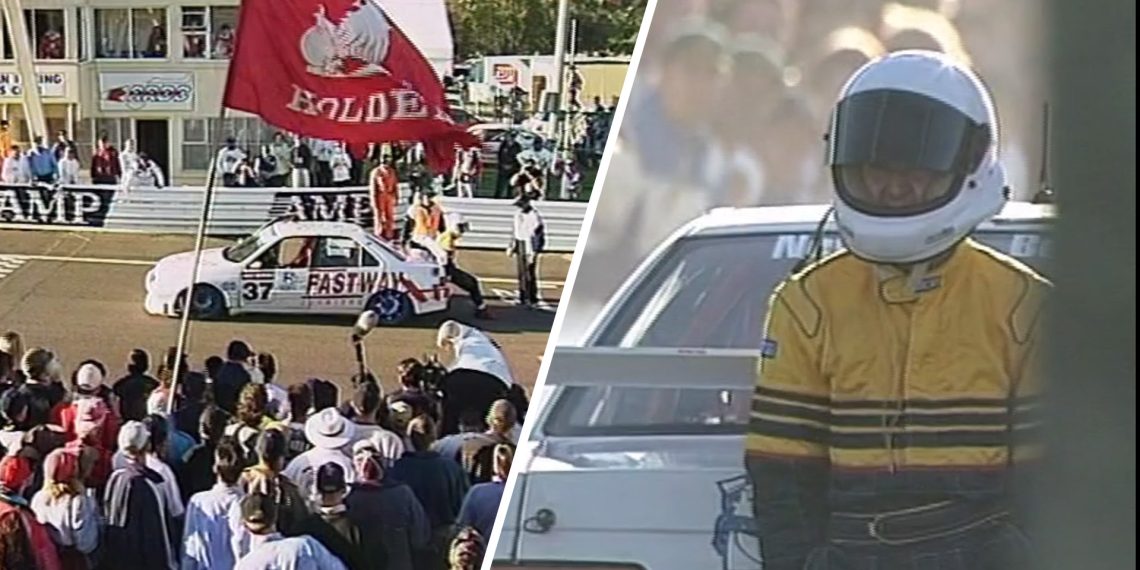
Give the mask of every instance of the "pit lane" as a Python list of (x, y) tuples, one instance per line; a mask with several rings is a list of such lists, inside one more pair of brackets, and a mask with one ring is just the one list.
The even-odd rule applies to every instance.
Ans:
[[(15, 330), (22, 334), (26, 348), (42, 345), (58, 351), (68, 371), (84, 358), (97, 358), (106, 364), (115, 378), (124, 372), (127, 353), (136, 346), (148, 350), (156, 363), (167, 347), (176, 344), (179, 320), (148, 315), (143, 311), (144, 276), (154, 262), (165, 255), (194, 249), (191, 236), (80, 232), (0, 230), (0, 330)], [(393, 385), (395, 367), (400, 359), (434, 352), (436, 329), (448, 317), (485, 329), (502, 345), (518, 380), (529, 389), (533, 386), (569, 265), (568, 256), (550, 254), (540, 259), (539, 276), (548, 310), (526, 310), (512, 306), (508, 300), (515, 291), (514, 260), (501, 251), (462, 250), (459, 255), (459, 266), (480, 277), (495, 319), (490, 321), (471, 320), (472, 306), (464, 294), (457, 295), (449, 312), (419, 317), (401, 327), (376, 329), (366, 340), (370, 367), (389, 388)], [(277, 357), (280, 371), (277, 383), (285, 385), (316, 376), (345, 387), (356, 368), (349, 339), (353, 318), (333, 317), (251, 315), (214, 322), (193, 322), (187, 351), (196, 370), (210, 355), (222, 355), (229, 340), (244, 339), (257, 351), (268, 351)], [(206, 247), (229, 244), (229, 240), (207, 239)]]

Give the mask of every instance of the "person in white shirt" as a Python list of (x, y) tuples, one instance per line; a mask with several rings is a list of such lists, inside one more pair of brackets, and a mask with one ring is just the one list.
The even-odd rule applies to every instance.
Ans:
[(215, 568), (232, 568), (235, 563), (234, 552), (231, 546), (232, 532), (229, 521), (229, 514), (234, 505), (245, 495), (238, 483), (242, 470), (241, 450), (224, 440), (214, 451), (214, 472), (218, 480), (212, 489), (197, 493), (191, 497), (186, 508), (186, 522), (182, 541), (181, 570), (209, 570)]
[(344, 563), (313, 537), (307, 535), (285, 538), (277, 530), (278, 506), (272, 497), (261, 493), (250, 493), (239, 502), (243, 526), (252, 534), (250, 551), (237, 561), (233, 570), (348, 570)]
[(333, 186), (342, 187), (351, 185), (353, 183), (352, 176), (352, 158), (349, 154), (345, 143), (341, 142), (336, 144), (331, 153), (329, 160), (329, 167), (331, 170), (332, 182)]
[(456, 182), (457, 186), (457, 195), (461, 198), (473, 198), (475, 189), (478, 183), (481, 172), (481, 166), (478, 148), (472, 148), (462, 153), (457, 170)]
[(350, 442), (354, 441), (355, 425), (344, 417), (334, 408), (327, 408), (308, 418), (304, 428), (305, 436), (314, 447), (294, 458), (281, 473), (297, 485), (301, 492), (311, 499), (316, 469), (325, 463), (334, 462), (344, 467), (350, 478), (353, 470), (351, 459), (343, 450)]
[(238, 169), (242, 161), (247, 158), (246, 153), (237, 146), (236, 139), (232, 137), (228, 137), (225, 142), (225, 146), (219, 150), (216, 159), (216, 170), (222, 174), (223, 187), (234, 187), (238, 186)]
[[(144, 418), (142, 423), (147, 429), (149, 436), (149, 445), (145, 455), (145, 466), (159, 474), (163, 480), (158, 486), (163, 495), (171, 517), (176, 518), (182, 517), (185, 511), (179, 486), (172, 470), (161, 458), (164, 454), (170, 427), (165, 417), (157, 414), (150, 414)], [(129, 463), (129, 456), (120, 448), (112, 457), (111, 461), (112, 469), (116, 470), (124, 468)]]
[(317, 139), (313, 139), (311, 145), (315, 166), (313, 176), (316, 187), (328, 187), (332, 185), (332, 181), (331, 162), (335, 147), (335, 142)]
[(79, 180), (80, 164), (77, 158), (76, 151), (72, 146), (66, 149), (65, 155), (58, 163), (58, 180), (60, 185), (74, 185), (79, 184)]
[(31, 180), (31, 173), (25, 157), (18, 146), (13, 145), (9, 151), (0, 168), (0, 182), (8, 184), (28, 184)]
[(526, 195), (521, 195), (514, 203), (520, 210), (514, 215), (512, 242), (507, 252), (516, 258), (519, 304), (526, 308), (532, 308), (538, 305), (539, 297), (536, 270), (538, 256), (545, 248), (545, 231), (543, 219)]
[(89, 567), (89, 555), (94, 553), (99, 544), (100, 528), (100, 508), (94, 496), (87, 494), (82, 482), (78, 455), (63, 449), (56, 449), (47, 455), (43, 464), (44, 483), (42, 488), (32, 497), (31, 508), (38, 521), (46, 526), (52, 541), (56, 545), (65, 568)]
[(133, 139), (126, 139), (123, 143), (123, 147), (119, 154), (121, 177), (121, 182), (124, 188), (132, 188), (132, 179), (138, 168), (139, 164), (139, 154), (136, 152)]
[(145, 153), (138, 153), (137, 165), (131, 176), (128, 188), (132, 189), (153, 188), (161, 188), (165, 187), (165, 181), (163, 173), (160, 167)]

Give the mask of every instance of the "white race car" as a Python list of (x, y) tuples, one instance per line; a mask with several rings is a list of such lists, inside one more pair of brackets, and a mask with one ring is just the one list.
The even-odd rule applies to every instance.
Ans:
[[(242, 313), (357, 314), (369, 308), (378, 314), (380, 324), (395, 325), (413, 316), (447, 310), (452, 296), (444, 268), (435, 258), (425, 253), (419, 257), (402, 252), (357, 225), (338, 222), (271, 221), (250, 235), (227, 247), (204, 249), (201, 255), (200, 273), (191, 304), (191, 317), (207, 319)], [(181, 316), (194, 260), (193, 251), (163, 257), (145, 277), (145, 309), (150, 315)]]
[[(760, 570), (759, 547), (751, 532), (751, 491), (743, 469), (744, 442), (754, 379), (756, 347), (761, 346), (768, 298), (773, 287), (810, 253), (812, 240), (827, 205), (713, 210), (682, 227), (656, 249), (614, 294), (579, 341), (583, 348), (560, 348), (551, 359), (529, 442), (521, 446), (513, 464), (516, 478), (493, 555), (495, 569), (514, 570), (573, 568), (580, 570)], [(974, 237), (1047, 273), (1053, 207), (1010, 202), (999, 216), (979, 227)], [(833, 222), (824, 227), (821, 255), (842, 245)]]

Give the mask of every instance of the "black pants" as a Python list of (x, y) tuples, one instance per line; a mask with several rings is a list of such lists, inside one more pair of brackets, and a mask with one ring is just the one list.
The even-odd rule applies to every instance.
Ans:
[(505, 168), (500, 164), (497, 170), (496, 186), (494, 196), (496, 198), (507, 198), (511, 197), (511, 191), (510, 180), (517, 172), (516, 170)]
[(448, 278), (458, 287), (467, 293), (478, 310), (484, 307), (484, 301), (479, 282), (476, 277), (457, 267), (454, 262), (449, 262), (445, 267)]
[[(1033, 567), (1030, 542), (1024, 533), (1009, 518), (977, 519), (982, 522), (964, 532), (930, 532), (913, 534), (905, 532), (910, 522), (922, 522), (923, 527), (950, 529), (963, 526), (962, 517), (944, 517), (937, 512), (931, 512), (897, 523), (886, 522), (879, 525), (881, 536), (896, 543), (887, 544), (865, 535), (867, 524), (865, 520), (834, 521), (830, 528), (830, 541), (811, 552), (802, 567), (806, 570), (868, 570), (884, 568), (901, 568), (949, 570), (1028, 570)], [(908, 544), (896, 540), (905, 537), (926, 539)]]
[(92, 179), (92, 184), (103, 185), (115, 185), (119, 183), (118, 178), (114, 176), (97, 176)]
[(235, 187), (239, 186), (238, 182), (238, 178), (236, 173), (223, 173), (222, 178), (222, 183), (224, 187)]
[(530, 260), (525, 252), (527, 248), (527, 244), (520, 240), (516, 240), (515, 249), (517, 279), (518, 281), (518, 290), (520, 301), (529, 304), (537, 304), (538, 300), (538, 292), (536, 272), (536, 264)]
[(319, 187), (330, 187), (332, 184), (332, 173), (330, 163), (328, 162), (317, 161), (315, 164), (314, 175), (315, 177), (314, 186)]
[(55, 174), (46, 174), (44, 175), (36, 175), (35, 178), (37, 182), (49, 184), (53, 183), (55, 179)]

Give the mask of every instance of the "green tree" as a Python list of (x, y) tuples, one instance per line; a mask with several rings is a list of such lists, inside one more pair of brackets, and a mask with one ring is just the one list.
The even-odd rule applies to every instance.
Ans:
[[(477, 56), (512, 54), (552, 54), (554, 50), (558, 0), (448, 0), (447, 4), (457, 48), (456, 56), (461, 60)], [(571, 18), (578, 20), (578, 34), (577, 51), (581, 54), (630, 54), (634, 45), (646, 4), (645, 0), (570, 0)]]

